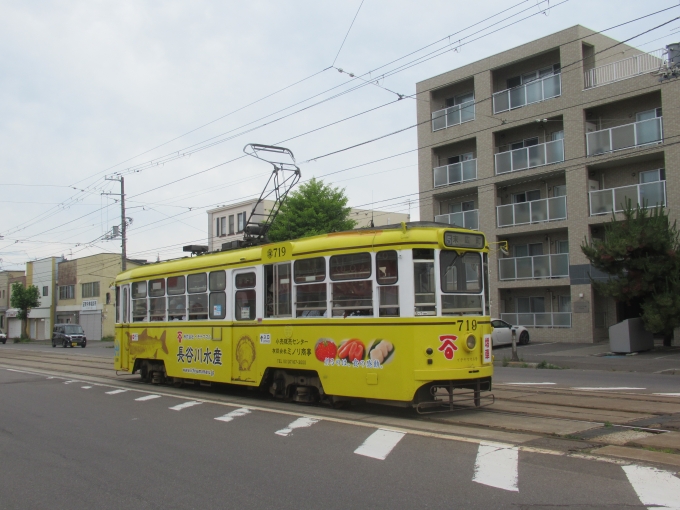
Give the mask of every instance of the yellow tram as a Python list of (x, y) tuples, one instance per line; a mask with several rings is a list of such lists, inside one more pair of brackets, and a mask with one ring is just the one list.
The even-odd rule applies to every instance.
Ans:
[(336, 404), (356, 398), (415, 406), (421, 411), (442, 405), (440, 395), (446, 395), (443, 404), (453, 406), (453, 389), (469, 389), (476, 405), (480, 405), (481, 392), (490, 390), (492, 377), (491, 328), (488, 309), (488, 247), (483, 234), (432, 223), (419, 222), (378, 228), (362, 229), (204, 255), (142, 266), (119, 274), (116, 283), (116, 310), (115, 369), (137, 373), (148, 382), (181, 382), (222, 383), (259, 387), (276, 397), (301, 402), (325, 402)]

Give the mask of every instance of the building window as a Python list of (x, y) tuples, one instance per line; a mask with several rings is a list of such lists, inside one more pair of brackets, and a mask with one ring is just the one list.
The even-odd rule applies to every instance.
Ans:
[(82, 297), (85, 298), (99, 297), (100, 293), (99, 282), (91, 282), (82, 284)]
[(75, 285), (68, 285), (64, 286), (59, 286), (59, 299), (61, 300), (74, 299), (75, 295), (74, 289)]
[(49, 287), (47, 286), (43, 286), (42, 292), (42, 296), (48, 296)]
[(636, 113), (636, 121), (639, 122), (653, 119), (658, 117), (662, 117), (662, 110), (660, 107), (655, 109), (649, 110), (641, 112)]
[(233, 235), (235, 233), (234, 230), (234, 215), (229, 215), (229, 226), (228, 233), (229, 235)]
[(514, 245), (514, 256), (519, 257), (538, 256), (543, 255), (543, 243), (530, 243), (532, 244)]
[(512, 88), (540, 79), (560, 73), (560, 64), (556, 63), (551, 66), (546, 67), (539, 70), (529, 72), (519, 76), (517, 76), (507, 79), (506, 84), (508, 89)]
[(237, 222), (238, 228), (237, 233), (240, 233), (244, 231), (246, 224), (246, 213), (245, 211), (242, 213), (238, 213), (237, 218)]
[(111, 295), (108, 291), (106, 294), (106, 303), (107, 305), (111, 304)]
[(655, 170), (647, 171), (643, 171), (639, 173), (639, 183), (642, 184), (650, 182), (655, 182), (665, 180), (665, 173), (664, 169), (657, 169)]
[(448, 210), (449, 214), (474, 210), (474, 201), (468, 201), (452, 204), (448, 204)]
[(513, 203), (521, 203), (535, 201), (540, 199), (540, 190), (532, 190), (524, 192), (521, 193), (513, 194)]
[(447, 158), (447, 163), (448, 165), (455, 164), (461, 162), (468, 161), (474, 159), (473, 155), (474, 156), (473, 152), (469, 152), (467, 153), (466, 153)]
[(450, 98), (446, 98), (446, 106), (449, 107), (462, 104), (474, 100), (474, 92), (468, 92), (470, 93), (463, 94)]

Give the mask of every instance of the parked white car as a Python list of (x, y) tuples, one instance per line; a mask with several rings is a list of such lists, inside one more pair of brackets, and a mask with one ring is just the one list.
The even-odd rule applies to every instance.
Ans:
[(516, 331), (516, 341), (518, 345), (525, 345), (529, 343), (530, 339), (528, 330), (522, 326), (514, 326), (500, 319), (492, 319), (491, 324), (493, 328), (492, 337), (492, 346), (503, 345), (507, 345), (512, 343), (512, 331)]

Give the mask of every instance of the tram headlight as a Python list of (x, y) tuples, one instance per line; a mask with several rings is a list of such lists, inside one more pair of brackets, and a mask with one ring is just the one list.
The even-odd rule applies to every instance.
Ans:
[(474, 350), (476, 346), (477, 341), (475, 336), (471, 334), (467, 337), (466, 344), (467, 349), (470, 351)]

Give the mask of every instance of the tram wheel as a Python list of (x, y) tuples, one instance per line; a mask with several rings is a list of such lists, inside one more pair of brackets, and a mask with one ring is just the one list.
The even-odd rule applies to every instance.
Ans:
[(475, 407), (480, 407), (481, 403), (481, 391), (479, 390), (474, 390), (474, 403)]
[(149, 375), (150, 377), (149, 371), (149, 367), (147, 363), (146, 362), (142, 362), (140, 369), (140, 376), (143, 382), (149, 382)]

